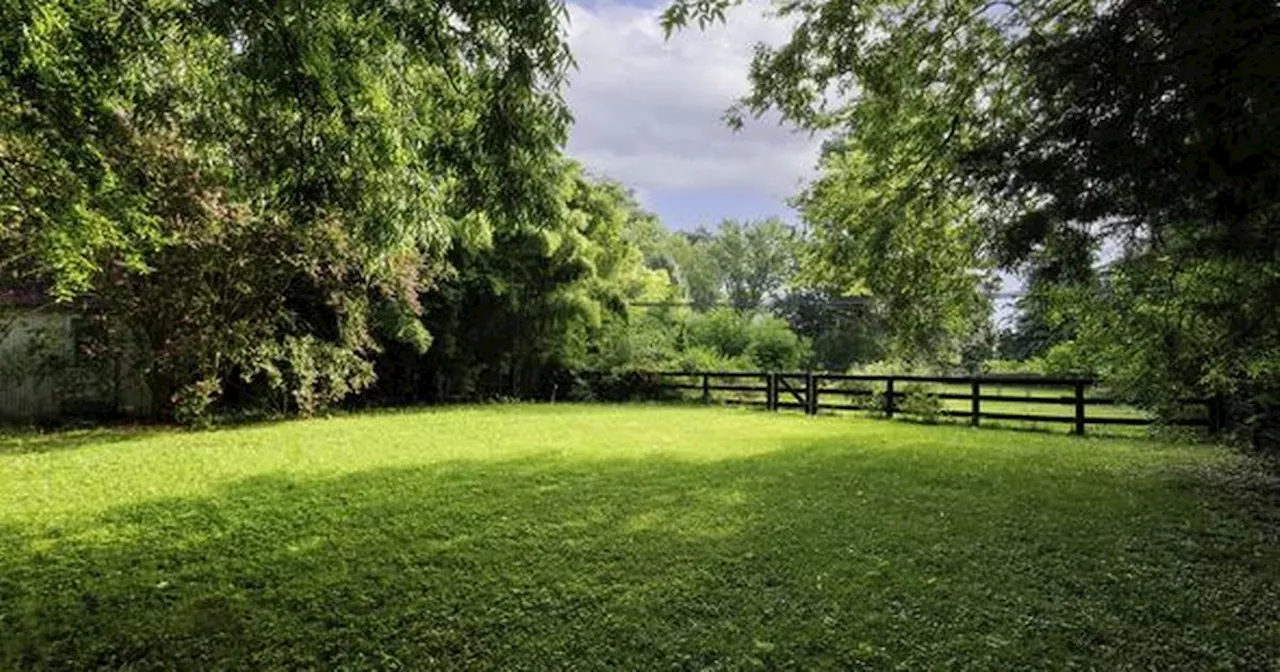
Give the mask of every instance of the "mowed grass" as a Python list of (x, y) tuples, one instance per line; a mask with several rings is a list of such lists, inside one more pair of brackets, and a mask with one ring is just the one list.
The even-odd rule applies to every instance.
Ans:
[(1223, 449), (859, 419), (688, 407), (516, 405), (363, 415), (207, 432), (102, 432), (0, 438), (0, 669), (754, 669), (1280, 669), (1280, 555), (1272, 505), (1244, 497), (1253, 466)]

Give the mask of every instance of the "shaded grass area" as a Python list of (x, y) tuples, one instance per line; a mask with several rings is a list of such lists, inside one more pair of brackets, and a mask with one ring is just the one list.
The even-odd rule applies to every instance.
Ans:
[(203, 433), (153, 433), (106, 443), (0, 454), (0, 668), (262, 668), (747, 669), (762, 667), (873, 669), (1129, 667), (1272, 669), (1280, 664), (1280, 556), (1267, 508), (1247, 508), (1204, 484), (1218, 474), (1248, 471), (1241, 459), (1218, 449), (871, 421), (679, 407), (513, 406), (377, 414)]

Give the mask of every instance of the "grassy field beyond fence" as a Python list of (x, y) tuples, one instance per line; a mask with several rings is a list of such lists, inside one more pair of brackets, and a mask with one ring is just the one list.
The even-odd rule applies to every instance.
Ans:
[[(973, 423), (974, 395), (978, 397), (977, 411), (981, 425), (1111, 436), (1138, 437), (1151, 434), (1152, 427), (1163, 432), (1170, 426), (1150, 413), (1115, 398), (1114, 392), (1089, 380), (1032, 376), (989, 376), (849, 375), (820, 372), (632, 372), (638, 394), (660, 389), (683, 400), (803, 411), (811, 414), (855, 411), (869, 417), (896, 416), (931, 422)], [(1180, 416), (1170, 424), (1201, 434), (1213, 434), (1212, 400), (1187, 400)], [(810, 404), (810, 384), (816, 388), (815, 400)], [(607, 374), (587, 373), (587, 380)]]
[(0, 437), (0, 669), (942, 669), (1277, 669), (1280, 665), (1280, 556), (1274, 506), (1251, 496), (1265, 475), (1249, 460), (1219, 448), (824, 417), (664, 406), (512, 405), (359, 415), (206, 432), (112, 431)]

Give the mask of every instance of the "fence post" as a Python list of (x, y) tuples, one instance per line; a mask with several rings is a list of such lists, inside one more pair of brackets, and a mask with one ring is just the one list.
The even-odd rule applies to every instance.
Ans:
[(1075, 384), (1075, 434), (1081, 436), (1085, 435), (1085, 383), (1078, 380)]
[(1209, 431), (1211, 436), (1219, 436), (1225, 428), (1226, 424), (1226, 407), (1224, 395), (1217, 394), (1208, 401), (1209, 423)]
[(704, 372), (702, 375), (702, 403), (709, 404), (711, 400), (710, 395), (709, 378), (709, 374)]
[(777, 393), (778, 389), (776, 374), (772, 372), (766, 373), (766, 408), (770, 411), (778, 411), (778, 397)]
[(894, 378), (890, 375), (887, 379), (885, 398), (885, 412), (887, 418), (892, 418), (894, 415), (895, 407)]
[(977, 427), (980, 423), (980, 398), (981, 382), (975, 377), (971, 382), (971, 425)]
[(808, 415), (817, 415), (817, 405), (816, 401), (817, 391), (816, 379), (812, 371), (806, 371), (806, 404), (805, 413)]

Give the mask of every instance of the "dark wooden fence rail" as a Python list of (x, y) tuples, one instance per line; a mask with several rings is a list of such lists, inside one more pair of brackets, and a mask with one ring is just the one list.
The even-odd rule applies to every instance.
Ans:
[[(968, 392), (929, 391), (923, 394), (936, 399), (969, 401), (967, 410), (943, 409), (936, 412), (942, 416), (967, 418), (975, 427), (984, 419), (1073, 424), (1076, 435), (1085, 435), (1086, 425), (1150, 425), (1154, 420), (1138, 417), (1096, 417), (1085, 413), (1088, 407), (1121, 404), (1115, 399), (1089, 396), (1088, 392), (1097, 385), (1090, 379), (1018, 375), (976, 376), (861, 375), (807, 372), (641, 371), (633, 374), (660, 379), (661, 389), (700, 392), (702, 401), (710, 403), (714, 392), (763, 393), (764, 399), (721, 399), (721, 403), (762, 406), (769, 410), (799, 409), (812, 416), (823, 410), (881, 411), (890, 418), (901, 411), (901, 401), (911, 394), (894, 385), (899, 382), (968, 386)], [(1061, 413), (1044, 415), (983, 410), (983, 402), (1014, 402), (1022, 404), (1039, 404), (1054, 408), (1068, 407)], [(984, 387), (1028, 387), (1069, 389), (1071, 393), (1061, 396), (1024, 396), (982, 393)], [(1214, 432), (1220, 414), (1214, 400), (1187, 400), (1187, 405), (1206, 407), (1205, 418), (1192, 418), (1175, 421), (1178, 425), (1205, 426)], [(866, 397), (864, 404), (823, 402), (824, 394), (828, 400), (835, 396), (849, 398)], [(858, 385), (883, 385), (882, 391), (861, 387), (848, 387), (849, 382)]]

